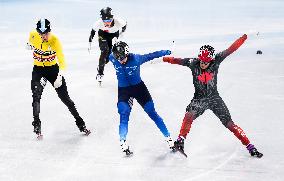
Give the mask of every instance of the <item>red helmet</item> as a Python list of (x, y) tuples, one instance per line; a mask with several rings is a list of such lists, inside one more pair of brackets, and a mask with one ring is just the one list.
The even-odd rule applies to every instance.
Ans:
[(198, 57), (201, 60), (199, 61), (208, 62), (212, 62), (210, 61), (214, 60), (215, 56), (214, 50), (215, 51), (213, 47), (209, 45), (203, 45), (200, 49), (200, 51)]

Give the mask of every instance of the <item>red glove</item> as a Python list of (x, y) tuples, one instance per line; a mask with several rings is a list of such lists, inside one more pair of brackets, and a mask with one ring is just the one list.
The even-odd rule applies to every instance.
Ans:
[(174, 57), (163, 57), (163, 61), (166, 62), (173, 64), (174, 62)]

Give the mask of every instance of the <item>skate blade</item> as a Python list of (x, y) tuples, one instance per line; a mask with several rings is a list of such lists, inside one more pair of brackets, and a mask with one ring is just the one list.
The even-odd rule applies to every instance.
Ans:
[(89, 136), (91, 133), (91, 131), (89, 130), (85, 132), (85, 136)]
[(43, 135), (41, 134), (37, 134), (37, 140), (42, 140), (43, 139)]
[(258, 154), (252, 156), (258, 158), (262, 158), (263, 156), (263, 154), (262, 153), (258, 153)]
[(129, 149), (128, 151), (122, 151), (125, 153), (125, 157), (132, 157), (133, 155), (133, 151), (132, 153)]
[(178, 148), (176, 146), (171, 150), (175, 153), (176, 152), (182, 153), (181, 154), (187, 158), (187, 154), (184, 152), (185, 151)]
[(178, 149), (179, 154), (180, 153), (187, 158), (187, 154), (182, 150)]
[(131, 153), (126, 153), (125, 157), (132, 157), (133, 156), (133, 152), (129, 152)]

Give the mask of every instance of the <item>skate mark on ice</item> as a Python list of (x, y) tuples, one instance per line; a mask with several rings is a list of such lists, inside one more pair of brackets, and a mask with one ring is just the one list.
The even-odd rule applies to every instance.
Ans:
[(228, 157), (225, 161), (218, 165), (216, 167), (209, 170), (203, 173), (197, 175), (183, 181), (189, 181), (198, 179), (202, 177), (210, 174), (221, 168), (225, 165), (236, 156), (237, 148), (236, 148), (234, 152), (229, 156), (231, 157)]

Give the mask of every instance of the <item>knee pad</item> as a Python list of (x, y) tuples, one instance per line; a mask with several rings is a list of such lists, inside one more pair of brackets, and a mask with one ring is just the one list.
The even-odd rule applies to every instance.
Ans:
[(33, 95), (32, 95), (34, 99), (34, 101), (39, 101), (41, 97), (43, 90), (44, 87), (42, 86), (40, 82), (31, 81), (31, 88)]
[(61, 75), (59, 73), (54, 83), (53, 84), (54, 88), (58, 88), (61, 87), (64, 81), (64, 77)]

